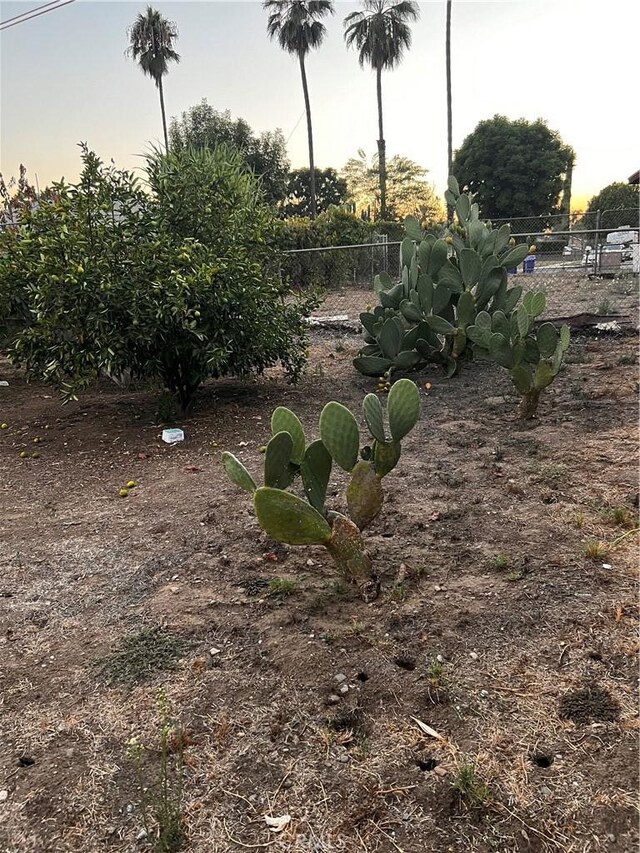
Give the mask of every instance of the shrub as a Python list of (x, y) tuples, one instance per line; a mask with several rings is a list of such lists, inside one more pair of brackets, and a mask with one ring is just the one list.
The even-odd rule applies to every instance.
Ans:
[[(296, 379), (305, 362), (304, 316), (309, 306), (284, 293), (276, 273), (273, 216), (263, 203), (255, 179), (244, 171), (239, 154), (224, 149), (195, 151), (187, 149), (165, 157), (157, 153), (148, 159), (149, 194), (132, 174), (104, 164), (83, 145), (83, 172), (77, 185), (56, 184), (37, 208), (27, 211), (14, 233), (0, 237), (0, 293), (10, 290), (22, 294), (24, 326), (10, 352), (14, 362), (24, 365), (29, 376), (57, 383), (68, 400), (101, 373), (160, 379), (176, 398), (183, 411), (188, 410), (203, 380), (228, 374), (244, 376), (280, 362), (291, 379)], [(2, 249), (12, 248), (8, 260)]]

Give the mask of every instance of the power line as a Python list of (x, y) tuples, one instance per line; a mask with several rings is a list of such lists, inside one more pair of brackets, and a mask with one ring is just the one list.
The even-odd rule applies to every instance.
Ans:
[(16, 20), (32, 14), (36, 12), (49, 6), (55, 5), (61, 0), (49, 0), (51, 1), (43, 5), (19, 14), (10, 18), (5, 21), (0, 22), (0, 26), (4, 26), (4, 25)]
[[(43, 6), (37, 7), (29, 11), (0, 23), (0, 31), (7, 29), (26, 22), (40, 16), (56, 10), (76, 1), (74, 0), (65, 0), (65, 2), (59, 3), (56, 5), (52, 5), (52, 3), (48, 3)], [(52, 8), (45, 8), (45, 6), (50, 7)], [(43, 11), (37, 11), (41, 9)]]
[(288, 144), (289, 141), (295, 132), (297, 128), (305, 114), (305, 110), (303, 110), (300, 116), (293, 129), (287, 138), (284, 144)]

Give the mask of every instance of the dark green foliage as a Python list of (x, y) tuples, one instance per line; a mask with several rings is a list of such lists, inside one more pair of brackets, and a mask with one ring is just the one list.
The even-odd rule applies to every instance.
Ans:
[(285, 199), (289, 172), (289, 163), (284, 136), (279, 129), (256, 135), (243, 118), (232, 119), (230, 111), (217, 111), (204, 100), (182, 113), (181, 119), (172, 118), (169, 133), (172, 150), (178, 152), (186, 148), (213, 148), (222, 144), (233, 147), (239, 152), (245, 167), (261, 179), (261, 186), (266, 201), (271, 204), (279, 203)]
[(10, 355), (15, 362), (24, 365), (29, 375), (60, 385), (68, 398), (101, 373), (160, 379), (175, 396), (183, 410), (187, 410), (203, 380), (229, 374), (244, 376), (280, 362), (294, 380), (305, 362), (305, 340), (302, 321), (308, 307), (284, 297), (274, 261), (274, 221), (252, 178), (243, 168), (239, 154), (228, 150), (192, 150), (152, 155), (148, 164), (150, 195), (130, 173), (104, 166), (95, 154), (83, 148), (84, 169), (78, 185), (55, 184), (39, 207), (25, 212), (19, 229), (0, 235), (0, 293), (13, 292), (13, 303), (23, 305), (22, 327)]
[(601, 228), (617, 228), (623, 225), (627, 225), (638, 228), (639, 207), (640, 201), (639, 186), (621, 182), (614, 182), (603, 189), (596, 195), (591, 198), (587, 206), (586, 213), (593, 213), (599, 210), (602, 211)]
[(549, 129), (541, 119), (532, 122), (522, 119), (512, 121), (503, 116), (497, 115), (492, 118), (480, 122), (476, 128), (464, 141), (454, 155), (452, 171), (457, 177), (460, 187), (467, 188), (473, 193), (485, 216), (491, 219), (518, 217), (543, 217), (561, 212), (560, 199), (565, 173), (575, 156), (571, 148), (562, 141), (558, 133)]
[[(282, 272), (284, 281), (289, 285), (301, 289), (340, 287), (353, 282), (354, 278), (371, 271), (371, 251), (354, 249), (322, 252), (298, 252), (284, 256)], [(371, 228), (366, 223), (347, 211), (337, 208), (332, 208), (313, 219), (293, 218), (278, 223), (278, 242), (282, 250), (301, 249), (320, 247), (356, 245), (369, 242)]]
[[(290, 172), (287, 183), (285, 200), (281, 210), (285, 217), (311, 217), (310, 178), (310, 168), (301, 168)], [(347, 187), (346, 180), (338, 176), (334, 168), (320, 169), (315, 168), (315, 177), (316, 209), (318, 214), (325, 212), (331, 207), (343, 204), (347, 193)]]

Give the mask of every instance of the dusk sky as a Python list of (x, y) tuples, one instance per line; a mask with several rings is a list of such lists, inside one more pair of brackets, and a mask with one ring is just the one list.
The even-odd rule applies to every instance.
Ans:
[[(612, 181), (623, 181), (640, 167), (637, 37), (640, 21), (638, 0), (511, 0), (507, 2), (453, 2), (452, 18), (453, 112), (454, 149), (483, 118), (499, 113), (511, 118), (544, 119), (576, 150), (573, 208), (583, 206), (588, 198)], [(14, 176), (23, 162), (41, 186), (62, 176), (74, 181), (79, 171), (78, 141), (85, 141), (104, 159), (113, 158), (119, 167), (138, 168), (150, 142), (159, 142), (162, 132), (156, 86), (124, 54), (127, 28), (146, 3), (81, 0), (0, 33), (0, 172)], [(168, 116), (176, 116), (205, 97), (213, 107), (245, 118), (255, 130), (283, 129), (293, 167), (308, 165), (302, 90), (297, 62), (266, 37), (266, 14), (258, 2), (159, 2), (151, 4), (179, 26), (177, 49), (182, 59), (164, 80)], [(446, 184), (445, 2), (420, 3), (422, 17), (413, 27), (413, 46), (398, 69), (382, 76), (387, 155), (404, 154), (425, 167), (440, 193)], [(357, 3), (337, 2), (324, 46), (309, 57), (308, 70), (317, 166), (339, 168), (362, 147), (370, 156), (376, 149), (377, 127), (374, 73), (359, 68), (355, 51), (347, 51), (342, 37), (344, 16), (358, 7)], [(1, 21), (41, 5), (45, 0), (0, 3)]]

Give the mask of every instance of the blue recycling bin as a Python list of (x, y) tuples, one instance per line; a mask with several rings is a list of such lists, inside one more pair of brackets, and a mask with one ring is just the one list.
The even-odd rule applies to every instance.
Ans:
[(530, 274), (534, 272), (535, 263), (536, 255), (531, 254), (526, 256), (523, 263), (523, 273)]

